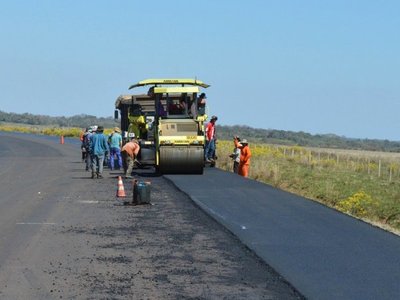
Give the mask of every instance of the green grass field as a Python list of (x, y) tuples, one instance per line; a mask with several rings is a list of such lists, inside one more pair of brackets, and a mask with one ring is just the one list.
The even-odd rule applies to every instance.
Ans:
[[(252, 155), (250, 171), (250, 177), (254, 179), (311, 199), (374, 224), (400, 233), (400, 153), (368, 152), (364, 151), (302, 148), (260, 144), (250, 145)], [(225, 170), (232, 170), (232, 163), (228, 156), (233, 150), (233, 141), (218, 141), (218, 167)]]

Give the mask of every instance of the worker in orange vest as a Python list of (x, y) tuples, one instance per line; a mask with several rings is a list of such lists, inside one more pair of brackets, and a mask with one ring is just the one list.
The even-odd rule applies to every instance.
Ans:
[(121, 152), (123, 159), (123, 165), (125, 174), (125, 178), (132, 178), (131, 174), (134, 166), (136, 162), (136, 159), (139, 153), (140, 149), (139, 143), (138, 142), (135, 138), (135, 134), (132, 132), (133, 133), (129, 133), (129, 135), (130, 141), (128, 142), (122, 147)]
[(239, 141), (235, 136), (234, 142), (236, 147), (240, 149), (240, 158), (238, 174), (245, 177), (248, 177), (249, 171), (251, 152), (246, 139), (242, 139), (239, 143)]

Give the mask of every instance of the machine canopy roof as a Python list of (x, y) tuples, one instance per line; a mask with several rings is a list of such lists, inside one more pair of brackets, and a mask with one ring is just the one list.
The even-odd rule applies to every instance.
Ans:
[(130, 86), (129, 89), (130, 89), (147, 85), (152, 85), (156, 86), (163, 85), (190, 85), (199, 86), (205, 88), (209, 88), (207, 87), (211, 86), (199, 80), (195, 79), (182, 78), (180, 79), (150, 79), (144, 80)]

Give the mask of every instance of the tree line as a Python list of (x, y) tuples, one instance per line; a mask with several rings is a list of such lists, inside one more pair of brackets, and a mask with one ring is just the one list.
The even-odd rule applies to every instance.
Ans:
[(332, 134), (319, 134), (313, 135), (302, 131), (298, 132), (272, 129), (264, 129), (254, 128), (247, 126), (242, 126), (238, 125), (230, 126), (218, 125), (217, 128), (218, 132), (217, 133), (219, 139), (223, 140), (232, 139), (236, 134), (240, 137), (245, 138), (253, 142), (294, 146), (329, 148), (361, 150), (375, 151), (396, 152), (400, 152), (400, 141), (394, 141), (374, 139), (365, 139), (349, 138)]
[(101, 125), (105, 127), (113, 127), (119, 124), (111, 117), (98, 117), (91, 115), (82, 114), (69, 117), (62, 116), (58, 116), (36, 115), (28, 113), (19, 114), (15, 113), (7, 113), (0, 110), (0, 122), (5, 122), (32, 125), (54, 126), (61, 127), (76, 127), (85, 128), (91, 125)]
[[(217, 133), (218, 139), (230, 140), (236, 135), (247, 139), (253, 143), (281, 144), (280, 145), (329, 148), (377, 151), (396, 152), (400, 152), (400, 141), (395, 141), (372, 139), (363, 139), (349, 138), (332, 134), (319, 134), (313, 135), (302, 131), (298, 132), (272, 129), (262, 129), (239, 125), (230, 126), (217, 124)], [(84, 128), (91, 125), (102, 125), (107, 128), (111, 128), (119, 125), (119, 121), (114, 120), (112, 117), (98, 117), (91, 115), (82, 114), (69, 117), (59, 116), (36, 115), (28, 113), (19, 114), (0, 111), (0, 122), (17, 123), (31, 125), (56, 126), (59, 127), (77, 127)]]

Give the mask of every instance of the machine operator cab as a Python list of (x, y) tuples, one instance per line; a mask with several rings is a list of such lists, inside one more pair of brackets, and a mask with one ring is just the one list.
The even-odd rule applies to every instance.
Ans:
[(155, 112), (156, 118), (161, 118), (166, 119), (170, 118), (174, 119), (185, 118), (199, 119), (199, 121), (203, 121), (207, 119), (204, 103), (201, 103), (198, 96), (200, 87), (206, 88), (210, 86), (198, 80), (192, 79), (148, 79), (131, 86), (130, 89), (146, 85), (152, 85), (149, 89), (147, 93), (148, 96), (155, 101)]
[[(141, 142), (141, 151), (143, 156), (150, 157), (145, 152), (149, 154), (153, 152), (154, 164), (161, 173), (203, 173), (204, 161), (204, 148), (205, 144), (204, 129), (204, 122), (207, 118), (203, 103), (199, 103), (200, 88), (206, 88), (210, 86), (196, 79), (147, 79), (131, 86), (130, 89), (145, 86), (150, 86), (147, 93), (148, 101), (154, 107), (146, 114), (155, 116), (151, 125), (152, 130), (147, 126), (147, 134), (142, 134), (143, 138)], [(134, 118), (129, 124), (134, 124)], [(145, 100), (141, 103), (145, 104)]]

